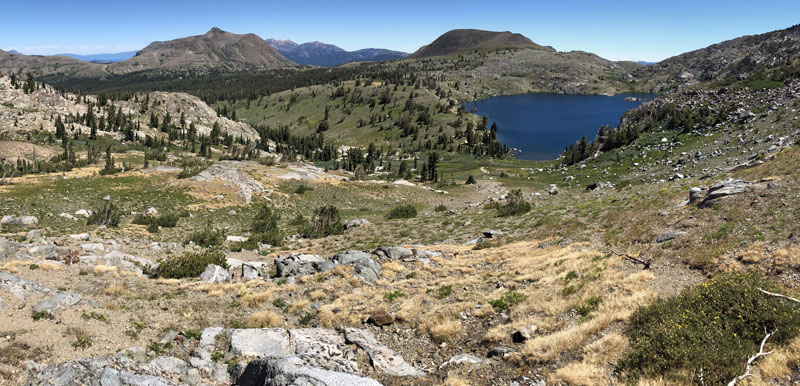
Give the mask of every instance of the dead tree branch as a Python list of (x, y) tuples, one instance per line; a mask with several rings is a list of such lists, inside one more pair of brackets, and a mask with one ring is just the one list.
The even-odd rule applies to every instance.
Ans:
[(800, 304), (800, 300), (797, 299), (792, 297), (787, 296), (782, 294), (769, 292), (764, 290), (760, 288), (758, 288), (759, 291), (765, 294), (776, 297), (787, 299)]
[(728, 383), (728, 386), (734, 386), (740, 381), (752, 375), (751, 372), (751, 367), (754, 362), (760, 357), (770, 355), (774, 351), (764, 352), (764, 348), (767, 341), (775, 332), (774, 331), (771, 333), (767, 333), (761, 342), (759, 352), (753, 356), (749, 358), (746, 364), (746, 368), (744, 374), (738, 376)]
[(611, 248), (606, 248), (610, 250), (614, 255), (622, 257), (635, 263), (642, 264), (644, 270), (650, 269), (652, 259), (643, 260), (643, 259), (626, 254), (621, 253)]

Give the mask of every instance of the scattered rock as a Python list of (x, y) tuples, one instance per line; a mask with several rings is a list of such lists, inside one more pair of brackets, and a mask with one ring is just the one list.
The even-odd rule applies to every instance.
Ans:
[(80, 209), (73, 214), (76, 216), (80, 216), (85, 217), (87, 218), (91, 216), (92, 212), (91, 210), (84, 209)]
[(497, 346), (492, 348), (488, 351), (487, 356), (489, 358), (497, 357), (504, 358), (508, 356), (514, 352), (515, 351), (511, 348), (503, 346)]
[(372, 223), (365, 219), (359, 219), (355, 220), (350, 220), (343, 223), (345, 229), (350, 229), (355, 227), (372, 225), (370, 224)]
[(451, 365), (474, 364), (480, 364), (484, 363), (484, 360), (471, 354), (463, 353), (452, 357), (447, 361), (443, 363), (438, 367), (441, 369)]
[(659, 235), (657, 238), (656, 242), (658, 243), (662, 243), (679, 237), (684, 236), (688, 234), (687, 232), (677, 231), (668, 231), (670, 232), (665, 232)]
[(11, 215), (5, 215), (0, 220), (0, 224), (9, 225), (31, 225), (38, 224), (38, 218), (34, 216), (19, 216), (19, 217)]
[(379, 327), (383, 326), (390, 325), (394, 322), (394, 317), (385, 310), (377, 310), (379, 311), (372, 312), (368, 318), (367, 322)]
[(229, 235), (231, 236), (227, 236), (226, 239), (229, 242), (246, 242), (248, 239), (248, 237), (242, 236), (237, 236)]
[(537, 330), (537, 326), (533, 325), (531, 326), (527, 326), (521, 327), (512, 333), (511, 337), (514, 343), (522, 343), (532, 338)]

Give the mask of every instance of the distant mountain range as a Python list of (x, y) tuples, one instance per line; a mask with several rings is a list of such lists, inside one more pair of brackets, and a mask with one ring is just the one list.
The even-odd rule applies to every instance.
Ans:
[(29, 72), (41, 76), (60, 74), (64, 76), (87, 78), (101, 78), (113, 74), (125, 74), (138, 71), (151, 70), (201, 69), (231, 72), (258, 69), (267, 69), (291, 67), (297, 66), (255, 34), (234, 34), (215, 27), (205, 34), (167, 41), (158, 41), (152, 43), (131, 57), (114, 63), (91, 63), (68, 56), (48, 56), (12, 54), (0, 50), (0, 69), (19, 73)]
[(316, 41), (308, 43), (298, 44), (290, 40), (285, 40), (267, 39), (266, 42), (276, 49), (287, 58), (295, 63), (303, 65), (311, 65), (328, 67), (332, 67), (351, 62), (366, 61), (378, 61), (400, 59), (407, 57), (408, 53), (377, 48), (370, 48), (353, 51), (347, 51), (337, 46)]
[(105, 53), (82, 55), (68, 53), (56, 54), (50, 56), (65, 56), (88, 62), (99, 63), (113, 63), (122, 61), (130, 58), (134, 56), (138, 51), (126, 51), (128, 52), (110, 53)]

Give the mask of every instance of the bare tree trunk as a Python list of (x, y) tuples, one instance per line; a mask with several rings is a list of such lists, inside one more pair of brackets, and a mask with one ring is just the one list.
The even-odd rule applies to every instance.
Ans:
[(797, 299), (792, 297), (787, 296), (782, 294), (769, 292), (764, 290), (760, 288), (758, 288), (760, 292), (772, 296), (787, 299), (800, 304), (800, 300)]
[(761, 342), (759, 352), (754, 355), (755, 356), (750, 357), (746, 363), (745, 373), (736, 377), (728, 383), (728, 386), (734, 386), (740, 381), (752, 375), (751, 372), (751, 367), (754, 362), (760, 357), (770, 355), (774, 351), (764, 352), (764, 348), (767, 341), (775, 332), (767, 333)]

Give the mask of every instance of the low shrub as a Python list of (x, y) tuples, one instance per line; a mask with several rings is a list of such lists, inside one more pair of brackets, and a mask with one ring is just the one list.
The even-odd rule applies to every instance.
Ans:
[(630, 340), (630, 351), (620, 360), (619, 365), (629, 379), (634, 380), (644, 377), (663, 377), (682, 383), (724, 384), (743, 372), (744, 366), (749, 357), (758, 352), (760, 344), (768, 332), (776, 332), (768, 343), (779, 344), (789, 341), (800, 333), (800, 307), (795, 303), (760, 293), (759, 288), (773, 292), (779, 292), (775, 283), (761, 274), (753, 272), (738, 272), (719, 275), (673, 297), (658, 300), (646, 307), (641, 307), (633, 314), (627, 334)]
[(465, 183), (467, 185), (476, 184), (476, 182), (475, 178), (471, 175), (469, 175)]
[(87, 225), (102, 225), (116, 227), (119, 225), (120, 217), (121, 215), (114, 205), (110, 201), (106, 201), (102, 209), (97, 210), (93, 210), (87, 221)]
[(417, 209), (413, 205), (409, 204), (404, 204), (393, 207), (387, 215), (387, 219), (400, 219), (413, 218), (417, 216)]
[(496, 310), (501, 311), (505, 310), (526, 300), (527, 296), (513, 290), (509, 290), (503, 294), (500, 298), (492, 300), (489, 302)]
[(443, 204), (438, 204), (434, 209), (435, 212), (442, 212), (447, 211), (447, 207)]
[(280, 215), (276, 213), (272, 207), (265, 203), (261, 203), (251, 226), (252, 237), (250, 235), (248, 247), (260, 243), (269, 244), (274, 246), (278, 246), (282, 244), (283, 237), (278, 226), (278, 222)]
[(511, 191), (507, 196), (505, 202), (497, 206), (498, 214), (500, 217), (504, 217), (523, 214), (529, 212), (532, 208), (530, 203), (525, 200), (522, 193), (519, 189)]
[(343, 234), (344, 228), (338, 208), (332, 205), (326, 205), (316, 209), (310, 223), (301, 232), (304, 237), (314, 238), (325, 237), (331, 235)]
[(221, 246), (225, 239), (224, 232), (212, 227), (209, 222), (203, 230), (196, 231), (189, 235), (186, 243), (192, 242), (197, 245), (207, 248), (213, 246)]
[(214, 264), (226, 268), (228, 267), (224, 253), (219, 250), (210, 250), (197, 253), (187, 252), (182, 255), (159, 261), (159, 266), (153, 273), (152, 271), (150, 276), (166, 278), (178, 278), (197, 277), (204, 271), (209, 264)]

